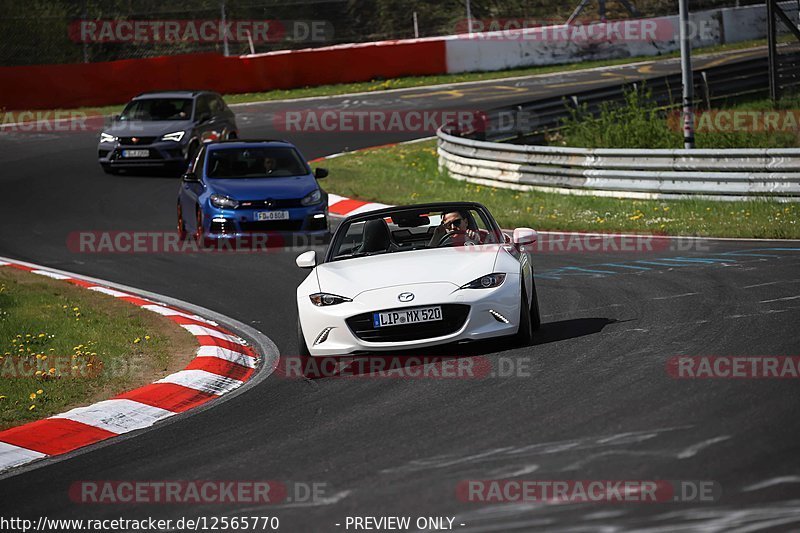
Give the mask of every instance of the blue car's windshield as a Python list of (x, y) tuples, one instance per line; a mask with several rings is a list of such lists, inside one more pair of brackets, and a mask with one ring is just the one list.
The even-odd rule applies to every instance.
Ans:
[(206, 175), (211, 178), (225, 179), (248, 178), (268, 178), (287, 177), (304, 175), (310, 172), (307, 166), (295, 149), (287, 147), (258, 147), (256, 148), (219, 148), (210, 152), (207, 160)]
[(183, 98), (146, 98), (132, 101), (128, 104), (120, 116), (120, 120), (125, 121), (135, 120), (142, 121), (190, 120), (192, 112), (192, 100)]

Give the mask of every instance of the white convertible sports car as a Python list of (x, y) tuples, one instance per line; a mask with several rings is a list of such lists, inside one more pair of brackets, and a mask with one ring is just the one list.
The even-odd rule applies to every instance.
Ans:
[(298, 267), (314, 269), (297, 289), (298, 321), (298, 341), (301, 355), (326, 356), (406, 350), (456, 342), (464, 342), (503, 336), (515, 336), (519, 344), (529, 344), (540, 322), (538, 304), (531, 263), (525, 247), (536, 242), (537, 232), (528, 228), (515, 228), (512, 239), (503, 234), (488, 210), (479, 203), (453, 202), (394, 207), (351, 216), (344, 220), (335, 233), (324, 258), (319, 260), (315, 251), (307, 251), (296, 258)]

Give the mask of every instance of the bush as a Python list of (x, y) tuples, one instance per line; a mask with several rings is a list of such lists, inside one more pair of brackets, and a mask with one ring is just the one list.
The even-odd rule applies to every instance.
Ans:
[[(666, 111), (654, 104), (650, 92), (645, 89), (625, 91), (625, 102), (622, 106), (604, 102), (597, 116), (591, 115), (585, 106), (572, 112), (564, 121), (561, 131), (547, 140), (568, 146), (595, 148), (683, 148), (680, 115), (678, 111)], [(800, 146), (800, 139), (797, 132), (757, 132), (740, 131), (736, 132), (702, 132), (696, 134), (696, 148), (780, 148)], [(797, 104), (797, 99), (793, 98), (773, 106), (769, 100), (752, 101), (736, 105), (731, 109), (752, 110), (790, 109)]]

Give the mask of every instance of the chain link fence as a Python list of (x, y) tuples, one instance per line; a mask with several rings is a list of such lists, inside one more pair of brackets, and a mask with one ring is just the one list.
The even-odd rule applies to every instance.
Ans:
[[(542, 25), (564, 23), (581, 0), (441, 0), (434, 2), (426, 0), (185, 0), (174, 2), (151, 0), (0, 0), (0, 65), (60, 64), (107, 61), (189, 53), (214, 52), (234, 55), (323, 46), (344, 43), (447, 35), (463, 31), (466, 26), (468, 2), (472, 18), (477, 20), (524, 21)], [(640, 16), (674, 15), (678, 7), (670, 0), (633, 0)], [(692, 10), (759, 3), (755, 0), (699, 0), (692, 3)], [(606, 0), (607, 19), (629, 18), (629, 14), (620, 2)], [(598, 1), (592, 0), (581, 13), (579, 22), (598, 20)]]

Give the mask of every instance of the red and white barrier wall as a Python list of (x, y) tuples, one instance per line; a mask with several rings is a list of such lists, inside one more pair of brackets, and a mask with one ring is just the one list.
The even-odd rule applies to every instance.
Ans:
[(0, 67), (0, 109), (48, 109), (106, 105), (123, 103), (139, 93), (158, 90), (193, 89), (208, 89), (223, 93), (242, 93), (373, 80), (377, 78), (391, 78), (437, 74), (447, 71), (443, 41), (413, 40), (356, 44), (237, 57), (226, 57), (214, 53), (171, 56), (82, 64)]
[[(225, 57), (212, 53), (82, 64), (0, 67), (0, 109), (12, 110), (69, 108), (119, 104), (142, 92), (186, 88), (210, 89), (222, 93), (242, 93), (403, 77), (474, 71), (491, 71), (537, 65), (571, 63), (587, 60), (659, 55), (679, 49), (677, 16), (625, 21), (621, 27), (619, 21), (582, 25), (576, 32), (564, 30), (565, 26), (546, 26), (514, 31), (487, 32), (422, 39), (389, 41), (341, 45), (312, 49), (274, 52), (240, 57)], [(692, 24), (695, 47), (764, 38), (766, 34), (766, 9), (762, 4), (737, 8), (718, 9), (692, 13)], [(797, 7), (792, 1), (780, 4), (790, 12)], [(492, 21), (476, 21), (490, 29)], [(508, 27), (508, 21), (498, 20), (498, 25)]]

